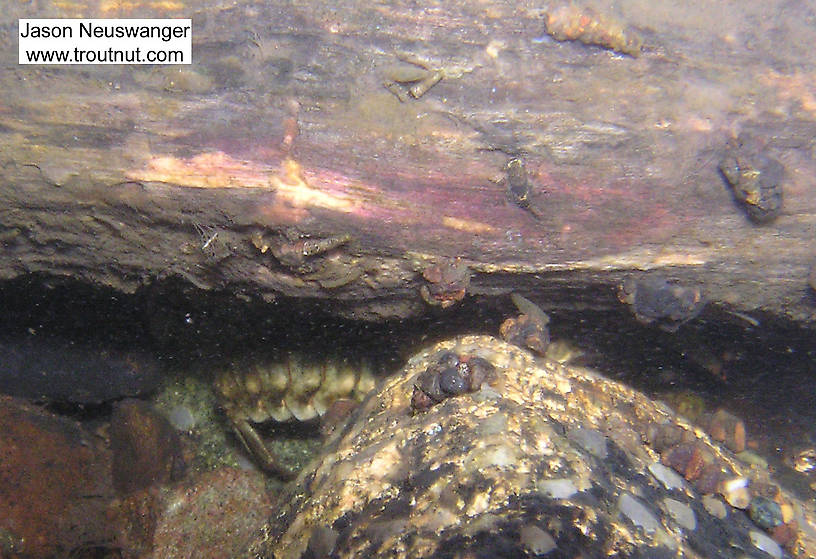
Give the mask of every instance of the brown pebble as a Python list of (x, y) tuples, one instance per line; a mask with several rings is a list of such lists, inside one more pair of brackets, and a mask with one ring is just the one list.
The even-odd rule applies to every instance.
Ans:
[(112, 469), (114, 486), (119, 493), (127, 493), (148, 487), (156, 483), (166, 483), (180, 478), (184, 468), (181, 456), (181, 445), (177, 433), (165, 418), (157, 413), (148, 403), (133, 399), (127, 399), (115, 405), (111, 419), (110, 433), (113, 463)]
[(647, 434), (647, 439), (649, 443), (656, 451), (661, 452), (679, 444), (684, 440), (685, 430), (677, 425), (667, 424), (652, 424), (648, 427)]
[(710, 435), (713, 439), (724, 443), (731, 450), (736, 453), (743, 452), (746, 448), (746, 431), (743, 421), (725, 410), (721, 409), (712, 415), (708, 422), (707, 429)]
[(706, 465), (706, 463), (702, 451), (698, 445), (694, 445), (690, 458), (684, 473), (686, 480), (691, 481), (699, 479)]
[(137, 491), (121, 498), (111, 512), (121, 526), (119, 538), (124, 548), (123, 557), (183, 558), (206, 557), (212, 558), (247, 557), (251, 539), (262, 529), (265, 517), (264, 511), (269, 511), (272, 505), (265, 486), (265, 478), (262, 472), (223, 468), (208, 472), (192, 472), (190, 478), (179, 484), (169, 487), (162, 491), (148, 490)]
[(77, 422), (53, 414), (37, 406), (15, 398), (0, 396), (0, 558), (73, 557), (71, 550), (79, 549), (90, 541), (113, 541), (120, 528), (107, 517), (107, 503), (115, 497), (110, 478), (110, 453), (91, 432)]
[(687, 481), (693, 481), (699, 478), (706, 464), (705, 456), (697, 443), (683, 443), (669, 449), (662, 454), (662, 462), (684, 476)]
[(704, 466), (699, 477), (694, 483), (695, 489), (702, 494), (712, 494), (716, 492), (720, 482), (723, 479), (724, 475), (719, 464), (713, 463)]
[(780, 524), (772, 529), (770, 535), (778, 544), (784, 547), (789, 547), (796, 541), (798, 534), (798, 525), (796, 521), (791, 521), (791, 522)]

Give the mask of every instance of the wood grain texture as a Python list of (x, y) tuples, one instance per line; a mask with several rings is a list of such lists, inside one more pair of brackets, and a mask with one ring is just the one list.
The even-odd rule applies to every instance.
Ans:
[[(473, 273), (468, 293), (490, 295), (520, 288), (569, 299), (569, 287), (612, 285), (633, 271), (654, 269), (701, 284), (711, 299), (741, 311), (761, 310), (810, 323), (816, 318), (816, 306), (806, 278), (814, 259), (816, 70), (809, 53), (796, 47), (816, 40), (802, 7), (776, 11), (752, 2), (739, 14), (717, 13), (715, 7), (657, 9), (636, 0), (621, 3), (619, 12), (591, 12), (643, 39), (641, 55), (634, 57), (579, 42), (558, 42), (545, 33), (544, 17), (560, 6), (521, 2), (339, 2), (118, 2), (108, 0), (90, 4), (51, 2), (14, 5), (2, 15), (3, 72), (0, 76), (0, 276), (10, 278), (34, 271), (65, 275), (130, 291), (153, 279), (179, 275), (198, 286), (240, 288), (258, 294), (328, 299), (340, 313), (369, 319), (422, 312), (422, 271), (441, 261), (459, 258)], [(193, 17), (194, 64), (187, 66), (17, 66), (18, 17)], [(783, 213), (769, 225), (753, 225), (735, 202), (716, 167), (729, 140), (747, 133), (785, 168)], [(445, 76), (419, 98), (402, 101), (382, 86), (409, 57)], [(513, 203), (504, 184), (506, 164), (521, 157), (530, 183), (529, 208)], [(325, 252), (292, 258), (304, 243), (342, 238), (349, 239)], [(613, 304), (612, 289), (599, 299), (598, 305)]]

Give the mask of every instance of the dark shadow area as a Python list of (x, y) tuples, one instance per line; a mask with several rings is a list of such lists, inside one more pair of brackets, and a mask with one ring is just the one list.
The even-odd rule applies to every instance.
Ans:
[[(371, 361), (385, 374), (396, 369), (419, 348), (448, 337), (469, 333), (497, 334), (503, 320), (517, 313), (509, 297), (470, 297), (451, 310), (432, 309), (420, 319), (370, 323), (346, 321), (326, 313), (320, 301), (279, 299), (271, 303), (217, 291), (202, 291), (178, 280), (165, 281), (129, 295), (84, 284), (37, 276), (18, 279), (0, 284), (0, 340), (9, 345), (55, 340), (74, 351), (71, 358), (41, 369), (40, 373), (81, 388), (83, 380), (77, 374), (83, 367), (66, 367), (86, 354), (90, 361), (107, 368), (106, 386), (96, 377), (92, 396), (76, 390), (67, 397), (56, 382), (37, 399), (51, 409), (81, 419), (99, 419), (110, 411), (109, 401), (149, 392), (157, 386), (154, 377), (132, 379), (133, 373), (152, 366), (159, 372), (184, 370), (196, 364), (220, 364), (241, 359), (276, 357), (294, 351), (317, 357), (339, 354)], [(813, 371), (816, 354), (812, 331), (766, 316), (743, 316), (712, 305), (673, 334), (638, 322), (623, 303), (616, 310), (551, 311), (550, 331), (554, 340), (567, 340), (575, 364), (588, 366), (665, 401), (689, 415), (724, 408), (745, 421), (751, 449), (765, 458), (783, 481), (802, 496), (813, 495), (814, 472), (793, 470), (798, 455), (816, 444), (816, 384)], [(266, 427), (267, 434), (308, 438), (309, 425)], [(8, 388), (9, 384), (26, 380), (9, 369), (14, 366), (7, 358), (0, 370), (5, 392), (22, 393)], [(595, 294), (582, 290), (577, 297), (610, 299), (607, 286), (598, 286)], [(547, 311), (549, 302), (529, 296)], [(116, 381), (135, 381), (116, 388)]]

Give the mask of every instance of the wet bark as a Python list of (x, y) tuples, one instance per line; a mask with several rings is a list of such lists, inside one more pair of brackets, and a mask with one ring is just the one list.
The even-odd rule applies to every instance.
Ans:
[[(130, 291), (157, 279), (178, 276), (200, 287), (242, 290), (249, 294), (327, 299), (337, 313), (370, 319), (419, 313), (430, 303), (454, 303), (463, 282), (469, 295), (533, 290), (564, 305), (617, 305), (612, 287), (627, 275), (651, 269), (701, 285), (709, 298), (738, 311), (760, 310), (812, 323), (816, 308), (806, 277), (814, 259), (816, 86), (813, 58), (796, 47), (816, 40), (801, 6), (778, 11), (750, 3), (740, 14), (660, 11), (627, 1), (617, 13), (588, 12), (603, 29), (583, 42), (557, 40), (544, 31), (558, 7), (498, 0), (487, 4), (270, 2), (200, 2), (83, 6), (53, 2), (13, 6), (3, 14), (0, 119), (0, 275), (7, 279), (36, 271), (62, 275)], [(17, 66), (18, 17), (188, 17), (193, 16), (194, 62), (191, 66)], [(749, 138), (755, 154), (781, 162), (784, 200), (780, 216), (766, 224), (752, 222), (733, 197), (717, 165), (735, 137)], [(434, 267), (448, 268), (456, 258), (472, 277), (420, 296)], [(516, 174), (514, 158), (522, 163), (527, 183)]]

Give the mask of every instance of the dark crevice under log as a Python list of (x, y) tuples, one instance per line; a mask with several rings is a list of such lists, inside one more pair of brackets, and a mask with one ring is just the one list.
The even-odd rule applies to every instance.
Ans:
[[(811, 324), (816, 316), (816, 303), (806, 280), (814, 260), (816, 67), (805, 46), (816, 39), (802, 7), (750, 2), (740, 14), (708, 13), (705, 7), (658, 11), (636, 2), (621, 2), (619, 12), (603, 15), (643, 36), (643, 51), (638, 58), (575, 42), (555, 42), (544, 33), (545, 7), (523, 2), (451, 3), (281, 3), (198, 1), (167, 5), (83, 7), (48, 2), (15, 6), (2, 15), (3, 71), (0, 81), (0, 276), (7, 279), (41, 271), (130, 291), (175, 275), (199, 287), (264, 296), (324, 299), (337, 314), (374, 320), (419, 314), (428, 307), (419, 294), (425, 269), (459, 258), (472, 274), (469, 295), (498, 295), (514, 290), (536, 293), (556, 306), (615, 305), (612, 287), (627, 275), (649, 269), (702, 286), (709, 299), (742, 312), (760, 311)], [(17, 66), (16, 38), (18, 17), (194, 17), (194, 64), (190, 66)], [(741, 133), (756, 139), (759, 151), (784, 165), (784, 207), (776, 221), (760, 226), (750, 222), (734, 200), (716, 167), (729, 141)], [(400, 100), (383, 86), (407, 54), (444, 73), (443, 79), (418, 99)], [(528, 209), (515, 204), (507, 193), (505, 168), (514, 156), (523, 159), (529, 181)], [(610, 287), (598, 301), (586, 300), (598, 284)]]

